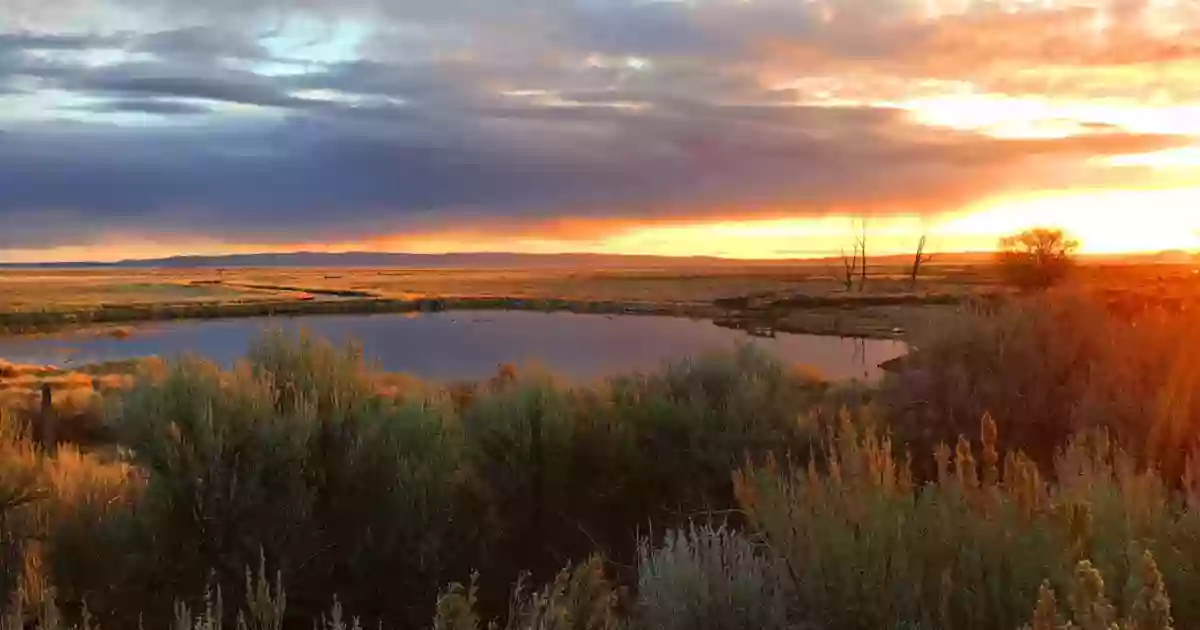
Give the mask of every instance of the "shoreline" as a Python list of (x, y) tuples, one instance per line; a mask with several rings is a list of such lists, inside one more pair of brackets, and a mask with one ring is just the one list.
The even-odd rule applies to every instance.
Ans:
[(99, 331), (144, 323), (284, 316), (431, 313), (457, 311), (504, 311), (676, 317), (708, 320), (719, 326), (762, 336), (781, 333), (896, 340), (903, 339), (907, 330), (903, 320), (927, 309), (955, 308), (963, 302), (960, 296), (871, 295), (867, 296), (794, 296), (757, 304), (750, 298), (728, 298), (709, 303), (659, 303), (556, 299), (533, 299), (490, 296), (406, 299), (377, 298), (129, 305), (101, 305), (94, 309), (54, 311), (0, 312), (0, 337), (52, 335), (92, 329)]

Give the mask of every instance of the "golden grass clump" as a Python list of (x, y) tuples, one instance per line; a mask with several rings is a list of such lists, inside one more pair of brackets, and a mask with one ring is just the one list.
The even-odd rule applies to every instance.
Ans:
[(1076, 567), (1071, 585), (1071, 616), (1068, 620), (1060, 613), (1055, 593), (1049, 582), (1042, 582), (1032, 622), (1023, 630), (1174, 630), (1170, 609), (1171, 605), (1152, 554), (1146, 551), (1142, 563), (1143, 571), (1142, 582), (1129, 616), (1119, 620), (1116, 606), (1110, 602), (1103, 576), (1088, 560), (1081, 561)]
[(893, 430), (905, 441), (926, 444), (955, 440), (959, 435), (975, 433), (979, 418), (988, 413), (1002, 427), (1001, 448), (1022, 450), (1048, 471), (1057, 450), (1074, 434), (1083, 429), (1104, 428), (1139, 461), (1154, 461), (1171, 479), (1182, 474), (1183, 455), (1196, 446), (1200, 428), (1200, 398), (1192, 394), (1200, 385), (1200, 330), (1196, 318), (1185, 312), (1149, 309), (1130, 321), (1109, 310), (1102, 301), (1089, 292), (1066, 288), (1043, 295), (968, 307), (960, 317), (910, 341), (918, 350), (907, 359), (902, 370), (886, 379), (880, 397)]
[[(1072, 597), (1076, 623), (1089, 630), (1105, 621), (1115, 623), (1117, 609), (1146, 627), (1160, 627), (1172, 614), (1166, 591), (1187, 592), (1196, 585), (1198, 521), (1187, 505), (1173, 506), (1156, 472), (1136, 468), (1129, 457), (1100, 434), (1084, 434), (1073, 440), (1058, 458), (1057, 482), (1044, 482), (1031, 461), (1019, 453), (1006, 455), (1000, 470), (994, 421), (986, 417), (980, 429), (984, 442), (978, 454), (969, 442), (961, 439), (955, 449), (938, 448), (938, 478), (910, 492), (899, 492), (906, 467), (881, 448), (887, 438), (844, 421), (840, 436), (827, 442), (822, 460), (788, 472), (777, 472), (773, 466), (746, 468), (734, 474), (737, 496), (752, 525), (784, 560), (795, 580), (796, 604), (815, 625), (866, 630), (902, 622), (916, 628), (973, 627), (1001, 630), (1019, 627), (1038, 601), (1048, 599), (1041, 584), (1075, 584)], [(1189, 601), (1173, 612), (1179, 619), (1200, 621), (1196, 605)], [(1143, 583), (1136, 593), (1105, 586), (1100, 573), (1115, 577), (1114, 584)], [(1043, 624), (1053, 617), (1044, 601), (1037, 619)]]

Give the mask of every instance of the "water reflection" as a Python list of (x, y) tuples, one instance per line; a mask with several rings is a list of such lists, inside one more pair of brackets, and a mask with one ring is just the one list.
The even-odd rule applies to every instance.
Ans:
[(304, 330), (340, 344), (352, 339), (362, 344), (368, 356), (388, 371), (404, 371), (429, 379), (476, 379), (491, 376), (499, 364), (535, 362), (572, 379), (583, 380), (634, 370), (656, 369), (664, 362), (710, 351), (734, 349), (738, 343), (753, 343), (786, 362), (812, 367), (830, 379), (878, 377), (878, 364), (904, 354), (904, 345), (899, 342), (778, 333), (774, 338), (754, 337), (744, 332), (716, 326), (710, 322), (658, 316), (618, 316), (502, 311), (456, 311), (413, 315), (345, 315), (236, 319), (164, 323), (141, 326), (124, 339), (84, 331), (57, 338), (0, 338), (0, 357), (17, 363), (78, 364), (151, 355), (170, 357), (192, 352), (228, 365), (244, 354), (250, 342), (266, 328), (277, 327), (289, 332)]

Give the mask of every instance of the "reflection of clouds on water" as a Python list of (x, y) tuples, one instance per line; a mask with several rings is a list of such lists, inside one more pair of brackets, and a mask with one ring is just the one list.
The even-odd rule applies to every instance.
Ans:
[(776, 338), (758, 338), (739, 331), (713, 325), (711, 321), (659, 316), (629, 316), (503, 311), (441, 313), (319, 316), (237, 319), (158, 323), (149, 335), (140, 327), (126, 340), (80, 333), (55, 340), (24, 338), (0, 339), (0, 357), (18, 362), (44, 363), (57, 352), (69, 352), (76, 364), (155, 355), (167, 358), (196, 353), (228, 366), (241, 357), (263, 329), (278, 328), (291, 335), (302, 330), (340, 345), (354, 339), (366, 350), (368, 357), (387, 371), (406, 372), (429, 379), (479, 379), (493, 376), (497, 363), (539, 364), (569, 379), (586, 380), (623, 372), (657, 369), (665, 362), (716, 351), (731, 351), (746, 342), (776, 356), (787, 365), (805, 365), (824, 380), (870, 379), (882, 374), (877, 365), (904, 354), (905, 348), (900, 342), (779, 333)]

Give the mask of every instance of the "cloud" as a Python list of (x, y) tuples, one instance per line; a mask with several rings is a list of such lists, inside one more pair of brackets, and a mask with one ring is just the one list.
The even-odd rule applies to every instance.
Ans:
[[(0, 248), (84, 243), (96, 233), (199, 234), (235, 241), (351, 240), (386, 233), (475, 225), (536, 226), (555, 221), (617, 218), (649, 221), (721, 217), (951, 211), (982, 198), (1017, 190), (1094, 183), (1117, 171), (1092, 158), (1173, 147), (1188, 140), (1102, 117), (1083, 119), (1078, 136), (998, 138), (983, 128), (925, 120), (907, 104), (917, 96), (1001, 92), (1142, 99), (1154, 83), (1117, 80), (1130, 64), (1200, 64), (1196, 12), (1158, 15), (1148, 1), (1125, 0), (1109, 13), (1064, 2), (1052, 9), (1005, 12), (984, 1), (965, 13), (929, 11), (941, 3), (900, 0), (692, 0), (517, 0), (497, 4), (465, 0), (249, 1), (115, 0), (34, 4), (24, 0), (0, 0), (0, 15), (14, 16), (0, 24), (0, 91), (20, 95), (23, 104), (0, 114)], [(1170, 74), (1169, 102), (1185, 100), (1199, 72)]]
[(0, 34), (0, 52), (7, 52), (31, 50), (72, 50), (79, 51), (110, 46), (123, 43), (124, 39), (120, 37), (73, 34), (61, 34), (21, 32), (5, 32)]
[[(946, 210), (981, 193), (1029, 183), (1046, 165), (1068, 157), (1139, 151), (1168, 144), (1163, 138), (1117, 135), (1041, 141), (1005, 141), (952, 132), (923, 132), (920, 140), (905, 136), (917, 132), (894, 111), (809, 108), (780, 111), (760, 107), (721, 113), (695, 104), (694, 119), (684, 118), (682, 108), (643, 115), (602, 110), (580, 115), (564, 133), (559, 120), (522, 116), (484, 119), (469, 127), (457, 127), (426, 111), (408, 121), (426, 133), (396, 133), (391, 118), (375, 111), (371, 118), (352, 107), (266, 126), (188, 129), (148, 137), (135, 131), (80, 132), (45, 129), (8, 134), (0, 148), (0, 187), (10, 192), (0, 204), (0, 244), (60, 243), (67, 233), (137, 229), (168, 233), (198, 230), (230, 239), (293, 241), (315, 235), (344, 239), (429, 227), (441, 217), (534, 225), (552, 219), (623, 217), (651, 220), (687, 216), (806, 214), (845, 210), (874, 213)], [(18, 231), (7, 229), (38, 207), (72, 210), (70, 226), (47, 220), (41, 233), (27, 226)]]
[(151, 33), (138, 38), (134, 44), (134, 50), (153, 54), (164, 59), (206, 59), (221, 58), (264, 59), (270, 56), (266, 48), (254, 39), (240, 32), (219, 29), (209, 26), (194, 26)]
[(80, 111), (99, 113), (141, 113), (173, 116), (174, 115), (195, 115), (212, 113), (212, 109), (208, 106), (192, 102), (151, 98), (149, 99), (133, 99), (111, 100), (99, 103), (77, 106)]

